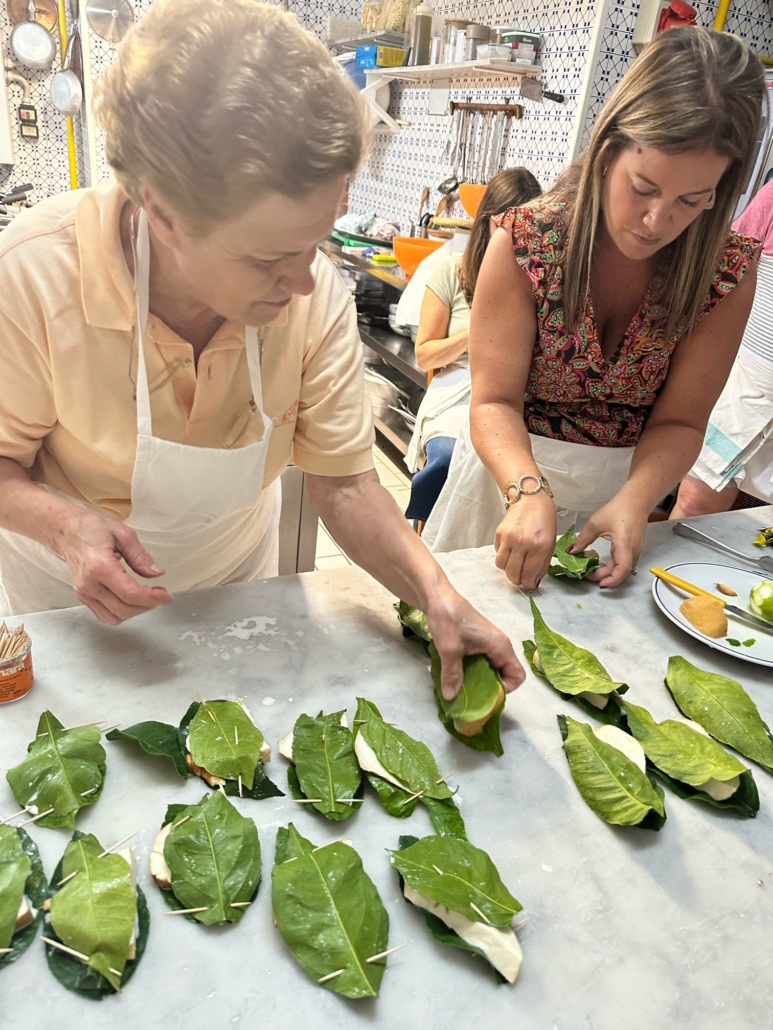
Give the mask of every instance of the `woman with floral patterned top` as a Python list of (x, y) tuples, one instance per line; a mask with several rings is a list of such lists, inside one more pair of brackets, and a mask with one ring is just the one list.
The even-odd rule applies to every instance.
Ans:
[(604, 587), (616, 586), (636, 569), (649, 514), (690, 469), (700, 449), (709, 415), (730, 371), (754, 297), (756, 241), (730, 230), (730, 220), (751, 166), (765, 95), (763, 72), (754, 54), (736, 37), (693, 27), (667, 30), (648, 46), (616, 88), (596, 122), (587, 150), (546, 195), (500, 219), (480, 271), (472, 312), (470, 353), (472, 378), (471, 433), (461, 436), (445, 489), (424, 533), (435, 551), (495, 542), (497, 564), (515, 585), (535, 589), (550, 564), (558, 527), (585, 522), (573, 549), (582, 550), (600, 536), (611, 541), (611, 556), (591, 575)]

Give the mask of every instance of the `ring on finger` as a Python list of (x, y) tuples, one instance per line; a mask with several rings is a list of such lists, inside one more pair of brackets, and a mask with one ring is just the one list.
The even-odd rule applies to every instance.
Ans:
[(635, 566), (630, 568), (630, 573), (633, 577), (637, 575), (637, 569)]

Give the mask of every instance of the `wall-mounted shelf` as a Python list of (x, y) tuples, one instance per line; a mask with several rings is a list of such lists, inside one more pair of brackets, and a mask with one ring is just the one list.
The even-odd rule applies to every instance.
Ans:
[(332, 53), (337, 54), (356, 50), (360, 46), (376, 45), (397, 48), (409, 48), (409, 36), (400, 32), (385, 30), (385, 31), (373, 33), (355, 38), (343, 40), (327, 41), (326, 46)]
[(499, 78), (504, 84), (512, 82), (516, 84), (525, 77), (539, 79), (543, 73), (540, 65), (513, 62), (468, 61), (459, 63), (369, 69), (366, 74), (366, 87), (362, 92), (362, 96), (382, 123), (376, 127), (381, 131), (397, 133), (401, 128), (376, 99), (377, 90), (386, 83), (396, 81), (417, 86), (427, 84), (436, 89), (450, 88), (453, 83), (461, 80)]
[(500, 77), (507, 79), (519, 79), (523, 77), (540, 78), (542, 73), (542, 66), (526, 63), (508, 62), (473, 61), (412, 67), (408, 66), (368, 69), (367, 74), (369, 79), (418, 83), (423, 82), (431, 82), (438, 85), (446, 84), (459, 79)]

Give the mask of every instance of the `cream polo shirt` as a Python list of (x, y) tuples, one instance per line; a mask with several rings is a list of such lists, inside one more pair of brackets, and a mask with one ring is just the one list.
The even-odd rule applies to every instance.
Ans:
[[(35, 479), (120, 520), (129, 516), (137, 432), (135, 392), (136, 366), (133, 285), (120, 244), (119, 217), (127, 197), (115, 183), (51, 198), (21, 215), (0, 237), (0, 455), (16, 459)], [(354, 475), (372, 469), (373, 418), (364, 389), (362, 352), (353, 302), (329, 260), (318, 254), (313, 265), (315, 289), (309, 297), (296, 296), (277, 321), (262, 330), (263, 403), (274, 424), (265, 471), (264, 488), (280, 475), (290, 460), (309, 473), (328, 476)], [(262, 437), (262, 422), (253, 409), (243, 326), (227, 320), (202, 352), (196, 370), (192, 346), (151, 314), (147, 329), (146, 350), (154, 435), (179, 443), (212, 448), (243, 446)]]

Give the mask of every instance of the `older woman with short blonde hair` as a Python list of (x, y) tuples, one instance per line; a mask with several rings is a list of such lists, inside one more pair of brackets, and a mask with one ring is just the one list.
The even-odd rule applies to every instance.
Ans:
[(484, 651), (502, 669), (510, 690), (524, 677), (508, 640), (459, 597), (379, 484), (372, 460), (373, 429), (362, 376), (362, 355), (353, 303), (331, 264), (316, 251), (335, 220), (347, 179), (357, 168), (365, 144), (362, 100), (319, 42), (279, 9), (245, 0), (159, 0), (126, 39), (97, 90), (96, 108), (116, 182), (46, 200), (4, 232), (0, 244), (0, 358), (0, 616), (83, 603), (104, 623), (115, 624), (172, 601), (172, 593), (276, 575), (280, 476), (290, 459), (307, 473), (311, 498), (333, 536), (354, 560), (407, 601), (426, 610), (438, 648), (446, 659), (444, 688), (451, 697), (461, 685), (461, 655)]

